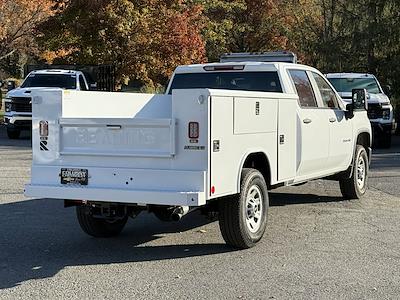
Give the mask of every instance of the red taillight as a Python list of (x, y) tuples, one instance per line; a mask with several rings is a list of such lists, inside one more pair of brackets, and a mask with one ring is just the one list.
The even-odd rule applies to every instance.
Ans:
[(197, 122), (189, 122), (188, 130), (188, 134), (190, 139), (195, 139), (199, 138), (199, 123)]
[(46, 121), (40, 121), (39, 124), (39, 132), (41, 137), (47, 137), (48, 135), (48, 122)]

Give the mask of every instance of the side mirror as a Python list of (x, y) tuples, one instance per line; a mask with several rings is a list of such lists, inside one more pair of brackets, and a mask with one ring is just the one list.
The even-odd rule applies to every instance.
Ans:
[(382, 85), (383, 92), (389, 97), (391, 97), (391, 86), (387, 85), (383, 86)]
[(353, 104), (351, 103), (349, 104), (347, 104), (346, 107), (345, 115), (347, 119), (350, 119), (354, 117), (354, 111)]
[(352, 102), (353, 110), (368, 110), (367, 93), (366, 89), (353, 89), (352, 92)]

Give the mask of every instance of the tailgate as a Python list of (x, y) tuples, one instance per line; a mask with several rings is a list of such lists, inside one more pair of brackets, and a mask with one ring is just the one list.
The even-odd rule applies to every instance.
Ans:
[[(32, 142), (33, 152), (32, 179), (26, 190), (27, 196), (75, 199), (83, 199), (95, 201), (197, 206), (205, 204), (207, 185), (208, 149), (208, 115), (207, 102), (198, 103), (199, 92), (188, 91), (178, 93), (173, 100), (171, 95), (160, 95), (88, 92), (73, 92), (58, 90), (44, 90), (33, 93), (33, 121)], [(199, 124), (200, 136), (196, 139), (189, 139), (188, 134), (188, 125), (192, 122)]]

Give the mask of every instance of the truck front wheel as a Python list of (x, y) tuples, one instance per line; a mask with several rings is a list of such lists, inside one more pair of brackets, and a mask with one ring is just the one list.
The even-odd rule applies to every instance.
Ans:
[(357, 145), (356, 150), (352, 175), (350, 178), (342, 179), (339, 181), (340, 187), (342, 194), (345, 199), (359, 199), (365, 194), (367, 187), (367, 181), (368, 177), (369, 165), (367, 153), (364, 147), (360, 145)]
[(236, 195), (220, 200), (219, 207), (219, 224), (222, 235), (227, 244), (237, 248), (244, 249), (253, 247), (262, 237), (266, 228), (269, 202), (267, 186), (263, 176), (258, 170), (252, 169), (244, 169), (242, 173), (241, 192)]
[(128, 215), (122, 218), (117, 219), (113, 219), (99, 218), (93, 216), (88, 208), (84, 206), (77, 206), (76, 209), (77, 217), (80, 225), (83, 231), (89, 235), (100, 238), (113, 237), (118, 235), (123, 229), (126, 223), (127, 223)]

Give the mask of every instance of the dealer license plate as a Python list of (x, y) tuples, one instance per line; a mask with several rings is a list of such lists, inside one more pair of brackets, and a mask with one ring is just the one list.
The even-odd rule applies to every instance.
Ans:
[(66, 168), (62, 168), (61, 171), (61, 184), (73, 184), (88, 185), (88, 170), (86, 169)]

